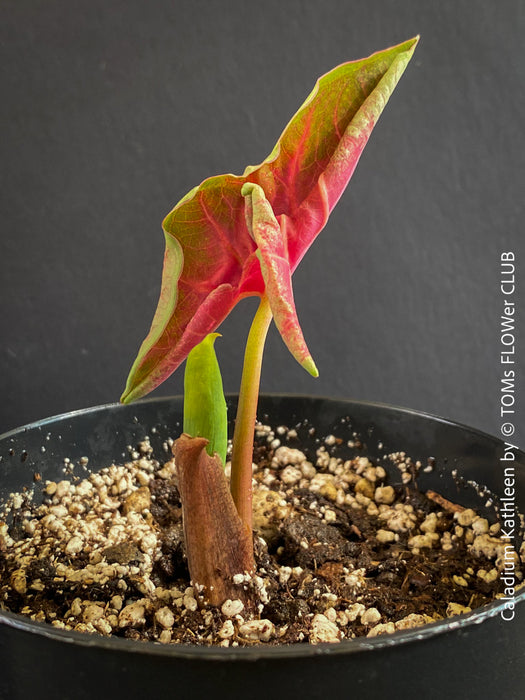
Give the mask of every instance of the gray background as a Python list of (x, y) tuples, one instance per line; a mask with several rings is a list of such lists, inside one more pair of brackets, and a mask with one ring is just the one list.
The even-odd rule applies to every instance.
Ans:
[[(160, 222), (182, 195), (212, 173), (235, 172), (264, 159), (319, 75), (346, 60), (357, 59), (420, 33), (423, 39), (374, 133), (351, 183), (328, 224), (294, 275), (295, 296), (303, 331), (322, 375), (315, 381), (295, 364), (275, 331), (269, 336), (261, 389), (359, 398), (413, 407), (446, 416), (493, 433), (499, 432), (500, 326), (499, 258), (502, 251), (514, 250), (523, 269), (524, 63), (525, 9), (524, 2), (385, 0), (377, 2), (345, 0), (244, 2), (140, 0), (2, 0), (0, 19), (2, 209), (0, 305), (0, 431), (55, 413), (117, 400), (156, 306), (164, 245)], [(250, 299), (239, 304), (221, 329), (225, 337), (218, 344), (226, 391), (238, 389), (243, 344), (256, 303)], [(181, 393), (183, 373), (180, 369), (156, 394)], [(525, 339), (518, 333), (521, 377), (517, 388), (522, 391)]]

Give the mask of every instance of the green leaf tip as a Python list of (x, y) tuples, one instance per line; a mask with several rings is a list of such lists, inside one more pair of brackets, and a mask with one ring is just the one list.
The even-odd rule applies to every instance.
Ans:
[(210, 333), (197, 345), (189, 353), (186, 362), (184, 381), (184, 414), (183, 429), (184, 433), (192, 437), (202, 437), (208, 441), (207, 452), (212, 457), (216, 452), (224, 465), (226, 460), (227, 446), (227, 408), (224, 396), (222, 379), (215, 351), (214, 344), (220, 333)]
[(312, 357), (309, 357), (302, 365), (305, 370), (313, 377), (315, 378), (319, 377), (319, 372)]

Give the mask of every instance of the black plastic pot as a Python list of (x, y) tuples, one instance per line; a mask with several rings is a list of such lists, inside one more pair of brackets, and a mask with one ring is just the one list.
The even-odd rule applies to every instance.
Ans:
[[(0, 698), (12, 700), (31, 698), (70, 700), (113, 698), (251, 698), (297, 697), (306, 698), (410, 698), (422, 696), (429, 700), (447, 698), (521, 698), (525, 680), (525, 589), (511, 598), (465, 615), (393, 635), (318, 646), (298, 645), (279, 648), (196, 648), (127, 641), (58, 630), (7, 612), (0, 612)], [(375, 459), (389, 452), (403, 450), (414, 459), (435, 458), (435, 470), (422, 476), (421, 488), (433, 488), (446, 497), (467, 506), (484, 504), (468, 481), (484, 485), (494, 494), (504, 495), (504, 443), (478, 431), (429, 415), (383, 405), (307, 397), (261, 396), (258, 416), (289, 427), (306, 420), (317, 427), (317, 435), (332, 433), (349, 440), (356, 431), (364, 444), (364, 453)], [(27, 426), (0, 437), (0, 498), (32, 485), (35, 471), (45, 480), (63, 478), (64, 457), (76, 465), (82, 457), (88, 457), (92, 471), (127, 457), (126, 445), (134, 445), (148, 434), (159, 458), (166, 454), (163, 441), (180, 433), (181, 399), (153, 399), (129, 406), (110, 405), (66, 414)], [(514, 453), (516, 509), (525, 512), (525, 454), (517, 449)], [(450, 475), (456, 469), (466, 482), (464, 488)], [(75, 473), (82, 475), (85, 468), (77, 464)], [(310, 438), (310, 448), (315, 448), (315, 438)]]

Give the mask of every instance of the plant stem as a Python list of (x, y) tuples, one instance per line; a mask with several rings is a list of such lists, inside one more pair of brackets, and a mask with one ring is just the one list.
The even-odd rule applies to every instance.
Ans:
[(231, 472), (231, 491), (236, 508), (243, 523), (251, 532), (252, 526), (252, 475), (253, 441), (259, 390), (263, 351), (266, 337), (272, 318), (272, 314), (267, 297), (263, 295), (251, 326), (246, 346), (233, 441)]

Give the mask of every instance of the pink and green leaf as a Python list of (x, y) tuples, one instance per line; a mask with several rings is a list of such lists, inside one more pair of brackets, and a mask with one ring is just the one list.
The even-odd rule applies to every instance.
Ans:
[(275, 323), (284, 341), (291, 353), (299, 363), (314, 376), (318, 376), (318, 371), (306, 345), (298, 320), (293, 297), (290, 263), (288, 258), (287, 243), (285, 236), (261, 187), (253, 183), (246, 183), (240, 192), (246, 199), (246, 221), (248, 229), (257, 246), (257, 251), (266, 292)]
[[(162, 222), (167, 240), (160, 299), (150, 332), (144, 341), (130, 373), (122, 401), (127, 403), (144, 395), (156, 387), (178, 367), (195, 345), (220, 325), (238, 301), (247, 296), (268, 294), (276, 323), (292, 353), (311, 371), (315, 371), (298, 325), (291, 286), (291, 275), (307, 250), (323, 227), (351, 177), (372, 130), (411, 57), (418, 41), (417, 37), (402, 44), (374, 54), (366, 59), (342, 64), (320, 78), (308, 98), (286, 127), (269, 157), (261, 165), (248, 167), (242, 176), (227, 174), (209, 178), (188, 193)], [(272, 228), (272, 235), (251, 235), (246, 222), (246, 203), (241, 189), (247, 182), (261, 187), (279, 230)]]

